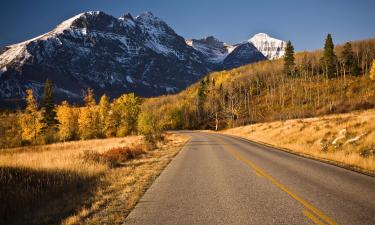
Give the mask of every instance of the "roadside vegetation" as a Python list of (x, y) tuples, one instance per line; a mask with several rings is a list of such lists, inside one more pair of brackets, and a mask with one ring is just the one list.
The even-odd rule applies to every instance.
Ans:
[(343, 166), (348, 167), (375, 175), (375, 109), (359, 111), (343, 114), (339, 114), (303, 119), (296, 119), (264, 123), (261, 123), (224, 130), (223, 133), (239, 136), (258, 142), (269, 144), (293, 152), (311, 157), (329, 161)]
[(146, 189), (161, 171), (178, 152), (187, 139), (182, 135), (166, 134), (151, 149), (142, 136), (131, 136), (123, 138), (114, 138), (79, 141), (10, 149), (0, 149), (0, 224), (87, 224), (90, 220), (94, 224), (100, 223), (121, 224), (127, 214), (136, 203)]
[(283, 59), (259, 62), (231, 70), (211, 73), (200, 81), (179, 94), (149, 99), (145, 100), (144, 105), (156, 114), (162, 127), (166, 127), (170, 129), (207, 129), (218, 130), (256, 123), (297, 118), (303, 118), (368, 109), (375, 107), (375, 81), (371, 79), (370, 72), (375, 56), (375, 39), (357, 41), (334, 47), (332, 37), (328, 34), (324, 49), (312, 52), (304, 52), (294, 53), (292, 45), (289, 41), (286, 55)]

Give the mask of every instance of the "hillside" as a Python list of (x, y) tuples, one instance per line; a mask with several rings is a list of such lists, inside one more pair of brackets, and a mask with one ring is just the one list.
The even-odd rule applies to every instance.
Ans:
[(374, 162), (375, 154), (375, 122), (375, 110), (358, 111), (349, 113), (302, 119), (296, 119), (281, 121), (261, 123), (224, 130), (223, 133), (243, 137), (254, 141), (268, 144), (298, 154), (313, 158), (331, 162), (338, 165), (352, 168), (364, 172), (375, 174), (375, 166)]
[(253, 123), (296, 118), (303, 118), (328, 114), (348, 112), (355, 110), (372, 108), (375, 104), (375, 82), (371, 81), (368, 76), (372, 61), (375, 57), (375, 38), (366, 40), (352, 42), (354, 61), (358, 64), (359, 75), (353, 75), (343, 66), (342, 57), (343, 45), (336, 46), (334, 50), (337, 56), (336, 76), (328, 79), (323, 73), (323, 69), (321, 64), (322, 50), (311, 52), (300, 52), (295, 55), (296, 69), (293, 75), (288, 76), (283, 73), (283, 60), (264, 61), (230, 70), (211, 73), (205, 78), (191, 86), (179, 94), (150, 99), (145, 102), (143, 108), (158, 121), (160, 126), (168, 128), (189, 128), (212, 129), (221, 129)]

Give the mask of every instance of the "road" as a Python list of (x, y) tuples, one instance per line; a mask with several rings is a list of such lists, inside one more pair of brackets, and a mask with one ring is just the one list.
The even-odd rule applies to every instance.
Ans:
[(321, 162), (305, 158), (241, 139), (217, 134), (197, 132), (185, 132), (191, 139), (151, 186), (134, 209), (125, 220), (125, 224), (142, 225), (181, 225), (238, 224), (271, 225), (336, 224), (375, 225), (375, 178)]

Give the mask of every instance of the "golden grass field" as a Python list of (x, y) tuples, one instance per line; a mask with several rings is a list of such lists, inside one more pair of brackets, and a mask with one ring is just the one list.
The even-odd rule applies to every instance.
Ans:
[(135, 136), (120, 138), (67, 142), (41, 146), (4, 149), (0, 149), (0, 224), (120, 224), (147, 188), (163, 169), (178, 152), (187, 140), (186, 136), (171, 134), (167, 134), (163, 141), (159, 142), (155, 148), (151, 149), (145, 145), (142, 136)]
[(352, 169), (371, 174), (375, 174), (375, 110), (360, 111), (343, 114), (336, 114), (319, 117), (302, 119), (296, 119), (273, 122), (261, 123), (234, 128), (223, 131), (223, 133), (239, 136), (255, 141), (278, 147), (291, 152), (326, 161), (339, 165), (352, 168)]

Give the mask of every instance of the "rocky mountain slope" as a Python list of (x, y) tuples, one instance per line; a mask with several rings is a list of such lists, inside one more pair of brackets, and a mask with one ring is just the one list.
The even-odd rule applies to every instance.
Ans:
[[(130, 13), (117, 18), (98, 11), (79, 14), (63, 22), (51, 31), (33, 39), (6, 47), (0, 51), (0, 102), (3, 106), (8, 102), (23, 99), (26, 88), (32, 88), (37, 97), (41, 97), (44, 82), (48, 78), (52, 80), (54, 84), (55, 94), (58, 100), (66, 99), (73, 102), (81, 101), (83, 90), (89, 87), (93, 88), (97, 96), (105, 93), (111, 97), (116, 97), (125, 92), (133, 92), (141, 96), (154, 96), (178, 92), (202, 77), (210, 71), (225, 68), (231, 68), (266, 59), (253, 43), (247, 42), (236, 45), (228, 45), (212, 37), (208, 37), (203, 39), (186, 41), (162, 20), (148, 11), (134, 18)], [(281, 55), (281, 52), (271, 54), (273, 59)], [(264, 50), (266, 46), (257, 46)]]

